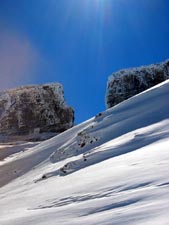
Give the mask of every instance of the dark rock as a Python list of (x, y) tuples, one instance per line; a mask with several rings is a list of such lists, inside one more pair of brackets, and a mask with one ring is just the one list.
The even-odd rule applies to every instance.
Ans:
[(107, 108), (110, 108), (123, 101), (135, 95), (164, 81), (169, 78), (169, 60), (165, 61), (165, 62), (148, 66), (144, 66), (136, 68), (121, 70), (117, 72), (112, 74), (109, 78), (107, 83), (106, 98), (106, 104)]
[(42, 179), (46, 179), (48, 177), (44, 174), (42, 177)]
[(33, 139), (37, 140), (41, 138), (44, 139), (53, 136), (66, 130), (72, 127), (74, 122), (74, 110), (66, 105), (63, 94), (62, 85), (55, 83), (51, 84), (42, 85), (21, 87), (14, 89), (0, 92), (0, 132), (1, 140), (3, 136), (5, 137), (14, 137), (18, 139)]

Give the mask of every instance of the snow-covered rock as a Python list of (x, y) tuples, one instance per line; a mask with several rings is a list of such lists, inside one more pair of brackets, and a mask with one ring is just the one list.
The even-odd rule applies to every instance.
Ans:
[(169, 60), (166, 60), (165, 62), (157, 64), (153, 64), (148, 66), (143, 66), (136, 68), (127, 69), (121, 70), (112, 74), (108, 79), (107, 85), (106, 96), (106, 104), (107, 108), (113, 107), (115, 105), (139, 93), (164, 81), (169, 78)]
[(73, 126), (74, 118), (74, 110), (66, 105), (64, 98), (63, 92), (62, 85), (58, 83), (53, 83), (49, 84), (41, 85), (25, 86), (14, 89), (0, 92), (0, 129), (1, 139), (5, 139), (6, 136), (9, 141), (10, 137), (16, 140), (21, 139), (37, 139), (41, 138), (44, 139), (50, 136), (54, 136), (58, 133), (62, 132)]

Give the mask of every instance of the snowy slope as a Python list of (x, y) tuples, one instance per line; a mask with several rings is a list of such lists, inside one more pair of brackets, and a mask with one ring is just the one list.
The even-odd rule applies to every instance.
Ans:
[(0, 190), (0, 225), (62, 225), (92, 224), (111, 225), (136, 224), (167, 225), (169, 218), (168, 210), (169, 206), (169, 172), (168, 168), (169, 160), (169, 105), (168, 101), (169, 93), (169, 80), (150, 89), (116, 106), (77, 126), (53, 138), (25, 151), (14, 154), (0, 162), (0, 185), (2, 186)]

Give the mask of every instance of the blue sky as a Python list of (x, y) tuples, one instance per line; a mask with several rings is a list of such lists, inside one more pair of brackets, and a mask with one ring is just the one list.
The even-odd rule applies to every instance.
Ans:
[(93, 116), (99, 112), (105, 110), (105, 95), (107, 79), (110, 74), (120, 69), (159, 62), (169, 58), (169, 0), (79, 0), (0, 0), (0, 7), (0, 89), (4, 89), (27, 84), (39, 84), (53, 82), (59, 82), (63, 84), (67, 103), (75, 109), (76, 124)]

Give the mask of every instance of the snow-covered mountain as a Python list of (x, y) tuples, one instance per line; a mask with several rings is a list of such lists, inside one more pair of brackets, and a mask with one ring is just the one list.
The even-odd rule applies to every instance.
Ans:
[(28, 146), (22, 152), (18, 152), (5, 158), (0, 163), (0, 225), (87, 225), (144, 225), (167, 225), (169, 220), (168, 207), (169, 209), (169, 172), (168, 168), (169, 160), (169, 80), (164, 82), (138, 95), (127, 100), (83, 123), (70, 129), (59, 135), (49, 140), (42, 142), (34, 147)]

